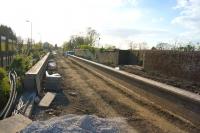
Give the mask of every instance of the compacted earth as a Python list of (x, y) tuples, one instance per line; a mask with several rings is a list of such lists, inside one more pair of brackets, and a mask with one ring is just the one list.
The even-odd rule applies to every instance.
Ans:
[(124, 119), (127, 123), (132, 132), (140, 132), (144, 133), (151, 132), (155, 132), (159, 133), (164, 132), (175, 132), (173, 133), (182, 132), (200, 132), (199, 128), (175, 118), (172, 116), (162, 112), (157, 111), (152, 107), (137, 100), (133, 97), (129, 96), (131, 92), (126, 92), (126, 90), (121, 90), (85, 69), (71, 61), (70, 59), (61, 56), (57, 56), (56, 59), (58, 67), (58, 71), (62, 76), (61, 89), (57, 91), (56, 97), (52, 103), (49, 108), (41, 108), (36, 105), (33, 111), (32, 120), (47, 120), (58, 116), (62, 116), (70, 114), (80, 115), (92, 115), (97, 116), (100, 118), (114, 118), (119, 117)]

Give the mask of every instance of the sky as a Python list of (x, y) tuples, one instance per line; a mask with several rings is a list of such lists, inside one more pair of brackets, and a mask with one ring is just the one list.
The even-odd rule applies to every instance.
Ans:
[(87, 27), (91, 27), (97, 31), (100, 35), (100, 45), (114, 45), (118, 48), (127, 50), (129, 41), (138, 42), (147, 42), (149, 48), (150, 48), (160, 42), (172, 42), (177, 40), (186, 41), (193, 41), (195, 42), (200, 41), (200, 0), (0, 0), (0, 23), (11, 27), (17, 35), (25, 39), (31, 36), (30, 25), (26, 20), (32, 21), (32, 34), (34, 40), (37, 41), (42, 40), (43, 42), (47, 41), (54, 44), (62, 45), (64, 41), (68, 41), (71, 35), (77, 35), (86, 32)]

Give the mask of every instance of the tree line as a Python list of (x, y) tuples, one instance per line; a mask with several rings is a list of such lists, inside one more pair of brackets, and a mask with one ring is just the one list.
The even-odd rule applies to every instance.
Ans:
[[(152, 47), (151, 50), (166, 50), (181, 51), (200, 51), (200, 44), (199, 42), (195, 43), (194, 43), (190, 41), (186, 42), (182, 41), (178, 41), (176, 40), (170, 43), (163, 42), (159, 42), (157, 45)], [(148, 44), (145, 42), (140, 42), (140, 43), (132, 41), (129, 41), (129, 49), (132, 50), (145, 50), (149, 48), (147, 48)]]
[(96, 42), (99, 40), (100, 40), (99, 33), (95, 32), (97, 31), (95, 30), (90, 27), (86, 29), (88, 30), (87, 31), (86, 35), (75, 35), (71, 36), (69, 41), (68, 41), (63, 44), (63, 48), (66, 52), (66, 50), (71, 50), (79, 48), (85, 49), (95, 47)]
[(174, 41), (174, 43), (164, 43), (162, 42), (157, 44), (156, 47), (155, 47), (151, 49), (166, 50), (183, 51), (188, 51), (186, 52), (193, 51), (199, 51), (200, 49), (200, 47), (199, 42), (195, 43), (191, 42), (192, 41), (184, 42), (178, 41)]

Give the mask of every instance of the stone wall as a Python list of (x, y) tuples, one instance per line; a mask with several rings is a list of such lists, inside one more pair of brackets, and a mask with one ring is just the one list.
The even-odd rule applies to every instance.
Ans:
[(111, 66), (117, 66), (118, 64), (118, 52), (119, 54), (118, 50), (106, 51), (102, 51), (102, 52), (98, 50), (97, 50), (94, 52), (92, 52), (89, 50), (76, 49), (75, 51), (75, 55), (80, 56), (78, 57), (82, 57), (86, 59), (87, 59), (100, 63)]
[(76, 49), (75, 51), (75, 55), (97, 62), (111, 66), (126, 65), (132, 64), (133, 65), (143, 65), (144, 55), (146, 51), (145, 50), (141, 51), (137, 50), (132, 51), (126, 50), (110, 50), (104, 51), (96, 50), (93, 52), (89, 51), (91, 50), (83, 49)]
[(98, 50), (97, 52), (96, 50), (96, 62), (98, 62), (106, 65), (113, 66), (117, 66), (118, 64), (118, 57), (119, 51), (118, 50), (108, 51), (104, 51), (102, 52)]
[(95, 54), (86, 49), (87, 50), (76, 49), (75, 51), (75, 55), (81, 57), (86, 58), (84, 59), (94, 60), (95, 58)]
[(93, 53), (88, 50), (75, 50), (75, 55), (100, 63), (111, 66), (116, 66), (126, 64), (135, 65), (139, 65), (143, 66), (146, 71), (153, 71), (170, 76), (172, 76), (192, 81), (195, 81), (200, 82), (200, 52), (188, 52), (168, 51), (146, 50), (141, 51), (137, 50), (131, 51), (116, 50), (112, 51), (106, 51), (100, 52), (102, 51), (97, 50)]
[(170, 76), (178, 77), (183, 79), (187, 79), (187, 80), (200, 82), (200, 52), (187, 52), (169, 51), (147, 51), (145, 52), (144, 65), (144, 69), (148, 71), (156, 71), (167, 75)]

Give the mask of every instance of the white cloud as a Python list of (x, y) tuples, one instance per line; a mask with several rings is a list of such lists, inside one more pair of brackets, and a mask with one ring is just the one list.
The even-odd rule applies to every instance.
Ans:
[(184, 27), (186, 31), (180, 34), (183, 38), (186, 38), (192, 40), (200, 40), (200, 34), (199, 36), (200, 30), (200, 0), (177, 0), (177, 6), (175, 8), (176, 10), (180, 10), (180, 15), (175, 18), (172, 20), (172, 24), (176, 24), (176, 25)]
[(164, 21), (164, 17), (161, 17), (157, 18), (152, 18), (151, 22), (152, 20), (152, 23), (156, 23), (163, 22)]
[(179, 8), (183, 8), (188, 4), (188, 0), (175, 0), (177, 1), (177, 5), (173, 8), (177, 9)]

